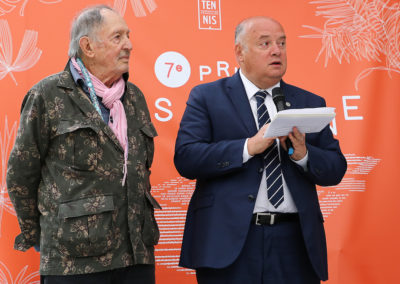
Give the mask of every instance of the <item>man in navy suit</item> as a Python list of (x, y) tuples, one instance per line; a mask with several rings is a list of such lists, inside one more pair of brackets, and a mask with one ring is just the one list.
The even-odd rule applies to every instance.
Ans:
[[(176, 168), (182, 176), (197, 180), (195, 189), (188, 210), (180, 260), (180, 266), (196, 269), (197, 283), (262, 284), (296, 283), (313, 284), (328, 279), (326, 242), (322, 216), (315, 185), (331, 186), (340, 183), (348, 165), (328, 125), (320, 133), (302, 134), (295, 127), (287, 137), (271, 138), (262, 137), (270, 123), (262, 124), (260, 119), (266, 112), (272, 117), (277, 111), (271, 96), (272, 89), (280, 87), (290, 108), (302, 108), (325, 107), (325, 99), (281, 81), (287, 67), (286, 48), (286, 37), (282, 26), (276, 20), (266, 17), (254, 17), (242, 21), (237, 27), (235, 33), (235, 54), (241, 69), (233, 76), (195, 87), (190, 94), (177, 137), (174, 160)], [(294, 153), (289, 157), (285, 143), (286, 138), (292, 142)], [(277, 158), (268, 157), (274, 150)], [(274, 182), (268, 181), (275, 173)], [(272, 163), (276, 163), (273, 169), (269, 168)], [(270, 192), (275, 185), (274, 193)]]

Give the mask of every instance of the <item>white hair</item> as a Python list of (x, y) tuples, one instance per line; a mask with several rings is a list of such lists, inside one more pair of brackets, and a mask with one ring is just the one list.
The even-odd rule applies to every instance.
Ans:
[(115, 11), (107, 5), (97, 5), (85, 9), (78, 14), (72, 23), (71, 27), (69, 48), (68, 55), (70, 58), (74, 57), (78, 57), (82, 55), (82, 51), (80, 47), (79, 42), (82, 37), (87, 36), (93, 39), (96, 39), (96, 30), (103, 24), (104, 18), (100, 12), (104, 9)]

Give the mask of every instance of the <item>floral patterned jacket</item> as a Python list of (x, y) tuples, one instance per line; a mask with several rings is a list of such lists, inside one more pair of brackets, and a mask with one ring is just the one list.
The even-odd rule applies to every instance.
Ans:
[(129, 146), (127, 180), (122, 186), (124, 158), (123, 150), (110, 127), (104, 122), (86, 94), (75, 83), (68, 68), (63, 72), (47, 77), (32, 88), (24, 99), (16, 141), (8, 162), (7, 179), (8, 192), (16, 211), (21, 233), (15, 239), (15, 249), (24, 251), (35, 245), (40, 245), (40, 274), (45, 275), (65, 275), (98, 272), (136, 264), (154, 264), (154, 245), (158, 243), (159, 232), (154, 216), (154, 208), (161, 209), (150, 193), (151, 188), (149, 178), (154, 150), (153, 138), (158, 135), (151, 121), (144, 96), (136, 86), (127, 82), (123, 103), (127, 117)]

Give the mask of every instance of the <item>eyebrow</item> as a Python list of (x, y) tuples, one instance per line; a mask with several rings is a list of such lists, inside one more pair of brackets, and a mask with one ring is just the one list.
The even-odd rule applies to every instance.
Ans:
[[(261, 39), (267, 39), (271, 37), (270, 35), (262, 35), (258, 38)], [(283, 35), (278, 38), (279, 39), (286, 39), (286, 35)]]

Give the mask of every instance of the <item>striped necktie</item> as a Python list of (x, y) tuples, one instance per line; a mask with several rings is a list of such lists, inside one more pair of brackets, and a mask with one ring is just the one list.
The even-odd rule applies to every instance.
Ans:
[[(272, 205), (276, 208), (284, 201), (284, 197), (282, 177), (281, 164), (279, 159), (278, 146), (275, 140), (274, 143), (262, 153), (264, 160), (265, 169), (266, 173), (267, 195), (268, 199)], [(255, 96), (257, 103), (257, 115), (258, 119), (259, 127), (260, 128), (265, 124), (270, 122), (270, 118), (265, 104), (265, 99), (268, 93), (265, 91), (260, 91), (255, 94)]]

